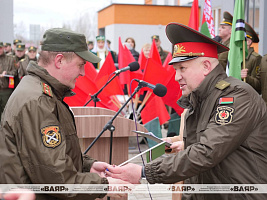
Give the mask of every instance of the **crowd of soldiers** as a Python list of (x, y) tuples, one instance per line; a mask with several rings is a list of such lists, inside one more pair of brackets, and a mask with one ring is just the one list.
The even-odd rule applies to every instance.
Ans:
[(22, 78), (27, 74), (26, 67), (27, 69), (28, 63), (32, 60), (37, 62), (37, 48), (34, 46), (30, 46), (26, 49), (25, 45), (20, 39), (15, 39), (13, 42), (13, 46), (11, 46), (11, 43), (4, 43), (0, 41), (0, 116), (3, 111), (9, 97)]

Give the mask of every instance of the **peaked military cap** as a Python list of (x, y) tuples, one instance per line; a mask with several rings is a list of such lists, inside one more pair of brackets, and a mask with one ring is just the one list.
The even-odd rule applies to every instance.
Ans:
[(4, 46), (11, 46), (11, 43), (4, 43)]
[(251, 39), (254, 43), (258, 43), (259, 41), (258, 35), (257, 34), (251, 26), (247, 23), (245, 23), (246, 35), (247, 37)]
[(176, 23), (169, 23), (166, 27), (166, 34), (170, 42), (174, 45), (173, 58), (170, 62), (169, 64), (172, 64), (177, 62), (181, 62), (197, 58), (198, 57), (207, 57), (218, 58), (218, 53), (221, 53), (229, 50), (229, 48), (214, 40), (195, 30), (189, 27), (182, 24)]
[(232, 26), (233, 17), (229, 12), (225, 11), (223, 14), (223, 21), (219, 24), (224, 25), (228, 25)]
[(154, 35), (150, 38), (153, 40), (153, 39), (158, 40), (159, 40), (159, 35)]
[(4, 46), (2, 41), (1, 43), (0, 41), (0, 47), (3, 47)]
[(16, 45), (17, 43), (21, 43), (22, 41), (18, 39), (14, 39), (16, 40), (13, 40), (13, 44)]
[(98, 41), (102, 40), (100, 41), (105, 41), (105, 36), (99, 35), (100, 36), (96, 36), (96, 40)]
[(49, 29), (44, 33), (43, 38), (41, 42), (41, 50), (45, 51), (64, 52), (73, 52), (85, 60), (94, 63), (98, 63), (101, 59), (92, 53), (88, 51), (88, 47), (86, 41), (85, 35), (63, 28), (51, 28), (53, 29)]
[(17, 43), (16, 46), (16, 50), (20, 50), (21, 51), (25, 50), (25, 44), (23, 43)]
[(32, 51), (36, 52), (37, 50), (38, 49), (34, 46), (29, 46), (28, 49), (28, 51)]

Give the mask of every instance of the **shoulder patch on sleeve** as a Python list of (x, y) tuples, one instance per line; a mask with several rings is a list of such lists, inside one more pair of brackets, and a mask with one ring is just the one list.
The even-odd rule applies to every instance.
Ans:
[(218, 106), (216, 110), (215, 120), (216, 124), (221, 125), (223, 125), (228, 124), (232, 122), (233, 118), (234, 109), (228, 106)]
[(221, 90), (222, 90), (230, 86), (230, 83), (226, 81), (222, 80), (218, 82), (217, 83), (215, 86), (217, 88)]
[(50, 148), (55, 148), (61, 144), (62, 140), (61, 133), (59, 129), (59, 126), (53, 125), (55, 126), (48, 126), (41, 128), (41, 133), (42, 141), (45, 147)]
[(43, 93), (51, 97), (53, 97), (52, 89), (51, 88), (48, 84), (41, 82), (42, 89)]

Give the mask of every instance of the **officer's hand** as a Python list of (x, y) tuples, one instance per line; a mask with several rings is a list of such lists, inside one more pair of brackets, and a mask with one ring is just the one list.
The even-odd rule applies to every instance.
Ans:
[(120, 167), (116, 166), (114, 166), (108, 167), (108, 171), (106, 171), (106, 175), (110, 177), (111, 177), (124, 180), (125, 181), (129, 182), (133, 184), (139, 184), (140, 182), (141, 176), (142, 166), (131, 163), (125, 165)]
[[(3, 199), (6, 200), (35, 200), (36, 198), (35, 194), (32, 191), (24, 189), (14, 189), (16, 190), (12, 190), (3, 195)], [(1, 194), (0, 192), (0, 196), (1, 198)]]
[(241, 72), (241, 78), (246, 78), (247, 76), (248, 69), (242, 69)]
[(104, 177), (105, 177), (105, 170), (109, 167), (113, 167), (107, 163), (103, 162), (94, 162), (90, 170), (90, 173), (97, 173), (99, 176)]
[(184, 142), (182, 141), (176, 141), (178, 142), (173, 142), (170, 148), (172, 149), (172, 153), (174, 153), (184, 150)]

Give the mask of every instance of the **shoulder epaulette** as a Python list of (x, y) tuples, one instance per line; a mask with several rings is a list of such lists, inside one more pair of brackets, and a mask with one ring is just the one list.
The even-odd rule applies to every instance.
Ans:
[(256, 52), (254, 51), (253, 50), (252, 55), (256, 56), (260, 56), (261, 55)]
[(53, 97), (53, 95), (51, 87), (47, 84), (43, 82), (41, 82), (42, 89), (43, 93), (51, 97)]
[(222, 90), (230, 86), (230, 83), (226, 81), (222, 80), (218, 82), (217, 83), (215, 86), (217, 88), (221, 90)]

